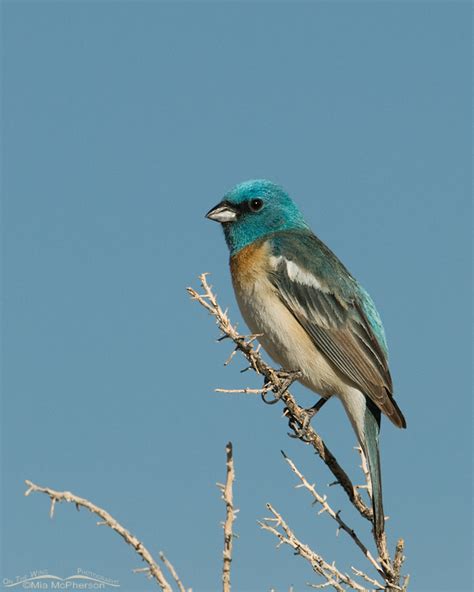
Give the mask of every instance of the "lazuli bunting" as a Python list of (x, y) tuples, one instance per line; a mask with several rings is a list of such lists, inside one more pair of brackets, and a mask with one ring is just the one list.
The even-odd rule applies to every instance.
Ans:
[(334, 395), (341, 400), (367, 459), (371, 480), (375, 531), (379, 536), (384, 530), (379, 444), (381, 411), (398, 427), (406, 428), (406, 421), (393, 396), (393, 387), (388, 365), (387, 344), (381, 319), (371, 298), (328, 247), (313, 234), (296, 205), (282, 188), (266, 180), (252, 180), (238, 185), (225, 195), (222, 201), (208, 212), (207, 217), (221, 223), (230, 253), (230, 265), (233, 285), (241, 312), (252, 333), (261, 334), (260, 342), (269, 355), (287, 371), (300, 371), (300, 382), (326, 399)]

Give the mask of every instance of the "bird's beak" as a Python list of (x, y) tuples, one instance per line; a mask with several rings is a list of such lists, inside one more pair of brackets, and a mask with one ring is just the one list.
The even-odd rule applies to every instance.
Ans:
[(206, 218), (222, 223), (233, 222), (237, 217), (237, 212), (229, 202), (224, 201), (218, 204), (214, 207), (206, 214)]

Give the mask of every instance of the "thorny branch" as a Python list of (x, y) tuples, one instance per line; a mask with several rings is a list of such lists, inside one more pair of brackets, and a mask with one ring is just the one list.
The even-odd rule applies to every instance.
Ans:
[[(310, 417), (306, 410), (298, 405), (288, 389), (297, 376), (285, 375), (268, 365), (259, 354), (260, 346), (253, 346), (257, 335), (247, 336), (240, 334), (232, 324), (226, 312), (220, 306), (215, 295), (207, 281), (206, 274), (201, 274), (200, 279), (202, 294), (191, 288), (187, 289), (192, 299), (196, 300), (214, 316), (217, 325), (223, 335), (219, 340), (229, 338), (236, 345), (226, 364), (230, 362), (237, 351), (241, 352), (249, 363), (249, 367), (266, 379), (264, 389), (218, 389), (218, 392), (260, 394), (264, 397), (267, 392), (272, 391), (277, 399), (281, 400), (285, 406), (285, 414), (294, 430), (299, 426), (304, 434), (303, 441), (311, 445), (336, 478), (336, 483), (342, 487), (352, 504), (364, 518), (372, 522), (373, 516), (372, 509), (366, 505), (358, 491), (358, 487), (354, 486), (347, 474), (339, 464), (322, 439), (310, 424)], [(379, 556), (378, 562), (373, 557), (351, 528), (342, 520), (337, 512), (330, 512), (323, 504), (323, 509), (331, 515), (338, 522), (339, 528), (347, 532), (385, 582), (384, 590), (406, 590), (408, 583), (407, 577), (400, 588), (400, 573), (404, 558), (403, 553), (404, 543), (401, 538), (397, 544), (393, 562), (388, 551), (385, 534), (374, 537)], [(321, 586), (331, 586), (337, 590), (343, 589), (341, 583), (347, 586), (356, 585), (355, 590), (364, 589), (347, 575), (331, 572), (324, 568), (320, 572), (313, 566), (321, 564), (314, 557), (310, 560), (314, 569), (326, 578), (326, 583)], [(380, 584), (375, 580), (360, 572), (365, 580), (375, 586)], [(279, 537), (281, 542), (293, 545), (294, 540), (287, 535), (285, 542)], [(277, 521), (279, 525), (284, 524), (280, 516)]]
[(160, 550), (159, 555), (159, 556), (161, 560), (167, 568), (170, 573), (175, 581), (176, 584), (178, 588), (179, 592), (186, 592), (186, 590), (179, 577), (174, 567), (171, 563), (161, 551)]
[(314, 503), (318, 503), (322, 506), (319, 515), (325, 512), (337, 522), (339, 528), (348, 534), (364, 555), (381, 576), (385, 577), (382, 569), (365, 545), (361, 541), (353, 529), (348, 526), (344, 520), (340, 517), (340, 513), (333, 510), (327, 500), (327, 496), (319, 494), (314, 484), (310, 484), (299, 470), (291, 459), (282, 451), (283, 456), (293, 472), (297, 475), (301, 482), (301, 484), (295, 487), (303, 487), (308, 490), (314, 499)]
[[(47, 487), (42, 487), (35, 484), (28, 480), (24, 481), (29, 489), (24, 493), (27, 496), (34, 492), (44, 493), (50, 497), (51, 501), (50, 517), (53, 517), (56, 503), (61, 502), (74, 503), (77, 509), (83, 507), (102, 519), (96, 525), (106, 525), (116, 532), (129, 544), (134, 548), (136, 552), (149, 567), (144, 568), (140, 568), (134, 571), (140, 572), (144, 572), (155, 579), (163, 592), (172, 592), (172, 588), (154, 558), (145, 546), (106, 511), (86, 499), (79, 497), (68, 491), (60, 492)], [(173, 568), (172, 576), (179, 580)], [(168, 567), (172, 564), (164, 562)]]
[[(219, 339), (230, 338), (236, 345), (226, 364), (230, 362), (237, 351), (241, 351), (248, 361), (252, 369), (266, 378), (263, 389), (217, 389), (221, 392), (236, 393), (261, 394), (262, 398), (271, 390), (275, 396), (274, 403), (281, 399), (285, 405), (285, 414), (300, 439), (312, 445), (316, 452), (332, 472), (354, 506), (365, 519), (372, 520), (372, 511), (364, 502), (357, 490), (363, 486), (355, 486), (320, 437), (309, 424), (310, 417), (306, 410), (298, 405), (287, 389), (298, 376), (275, 370), (263, 361), (259, 353), (260, 347), (252, 345), (258, 335), (247, 337), (240, 335), (232, 325), (226, 313), (220, 308), (204, 273), (200, 278), (204, 294), (199, 294), (190, 287), (187, 292), (215, 317), (217, 325), (224, 335)], [(376, 560), (359, 537), (329, 504), (325, 495), (321, 495), (314, 484), (310, 484), (292, 461), (283, 453), (286, 461), (300, 481), (299, 486), (309, 491), (315, 503), (322, 505), (319, 513), (327, 513), (338, 525), (338, 529), (347, 533), (385, 583), (384, 584), (355, 567), (351, 568), (354, 575), (369, 583), (373, 590), (378, 590), (406, 592), (410, 576), (404, 576), (402, 584), (400, 574), (404, 559), (404, 543), (402, 539), (397, 542), (393, 562), (387, 549), (385, 536), (375, 539), (379, 556)], [(326, 580), (320, 584), (308, 584), (311, 588), (319, 589), (331, 587), (339, 592), (351, 589), (360, 592), (369, 590), (350, 575), (339, 570), (334, 563), (329, 563), (320, 555), (298, 539), (292, 530), (271, 504), (266, 504), (271, 516), (258, 523), (261, 527), (275, 535), (281, 544), (289, 545), (299, 555), (309, 562), (315, 572)], [(26, 481), (27, 489), (25, 496), (37, 491), (48, 495), (51, 501), (50, 517), (53, 517), (56, 502), (74, 503), (77, 509), (83, 507), (102, 518), (98, 525), (107, 525), (118, 533), (138, 554), (148, 566), (133, 571), (143, 572), (156, 581), (163, 592), (172, 592), (172, 588), (155, 560), (145, 546), (106, 511), (87, 500), (67, 491), (61, 492)], [(226, 507), (226, 516), (224, 524), (224, 543), (222, 576), (223, 592), (230, 592), (230, 570), (232, 558), (233, 524), (237, 512), (234, 508), (232, 489), (234, 478), (232, 446), (230, 441), (226, 447), (227, 463), (226, 485), (219, 484)], [(187, 592), (174, 568), (161, 551), (159, 557), (171, 574), (180, 592)], [(366, 479), (368, 492), (370, 497), (370, 483), (364, 457), (361, 452), (362, 466)]]
[(296, 554), (300, 555), (310, 563), (314, 571), (325, 578), (327, 583), (340, 592), (344, 592), (343, 584), (350, 587), (358, 592), (366, 592), (366, 588), (359, 584), (347, 574), (342, 573), (334, 564), (327, 563), (320, 555), (316, 553), (307, 545), (303, 543), (298, 539), (279, 513), (275, 510), (271, 504), (267, 503), (266, 505), (272, 516), (263, 520), (260, 524), (261, 528), (270, 532), (278, 538), (281, 544), (286, 544), (290, 546), (295, 550)]
[(222, 580), (223, 592), (230, 592), (231, 588), (231, 582), (230, 578), (232, 557), (233, 539), (233, 523), (236, 517), (236, 511), (233, 504), (233, 484), (235, 476), (233, 457), (233, 448), (230, 441), (226, 446), (226, 480), (225, 484), (217, 484), (222, 493), (222, 497), (226, 506), (226, 517), (223, 525), (224, 531), (224, 542), (223, 559)]

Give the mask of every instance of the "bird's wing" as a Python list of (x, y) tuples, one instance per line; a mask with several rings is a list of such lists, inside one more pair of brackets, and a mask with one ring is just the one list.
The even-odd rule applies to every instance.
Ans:
[[(375, 334), (365, 311), (367, 305), (363, 300), (369, 296), (359, 289), (354, 279), (331, 251), (313, 235), (314, 242), (306, 237), (304, 243), (289, 245), (280, 243), (273, 252), (269, 277), (283, 303), (306, 331), (319, 351), (323, 353), (335, 367), (374, 402), (399, 428), (405, 425), (405, 419), (392, 397), (392, 382), (389, 370), (383, 333), (381, 344)], [(315, 255), (311, 256), (306, 250), (313, 247)], [(370, 299), (369, 309), (374, 306)], [(298, 240), (297, 236), (288, 240)]]

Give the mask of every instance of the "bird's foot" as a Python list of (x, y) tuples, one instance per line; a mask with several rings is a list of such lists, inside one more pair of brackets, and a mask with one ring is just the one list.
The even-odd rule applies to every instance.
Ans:
[(305, 414), (303, 420), (301, 424), (292, 417), (290, 417), (289, 422), (289, 426), (293, 431), (293, 433), (288, 433), (289, 436), (296, 439), (300, 439), (305, 442), (310, 442), (309, 429), (311, 421), (316, 415), (327, 401), (327, 398), (322, 397), (315, 405), (310, 408), (304, 409), (303, 410)]
[[(284, 370), (280, 370), (276, 372), (277, 376), (281, 381), (280, 386), (278, 387), (269, 388), (269, 382), (267, 381), (264, 382), (263, 392), (261, 393), (261, 397), (263, 401), (267, 404), (272, 405), (278, 402), (291, 385), (291, 384), (297, 380), (302, 377), (302, 372), (298, 371), (288, 372)], [(273, 394), (273, 399), (267, 399), (267, 395), (270, 390)]]

